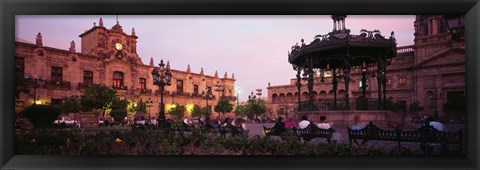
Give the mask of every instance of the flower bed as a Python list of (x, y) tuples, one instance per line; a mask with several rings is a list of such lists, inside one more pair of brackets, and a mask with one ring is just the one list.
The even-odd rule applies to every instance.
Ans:
[(194, 133), (189, 134), (177, 133), (165, 133), (160, 130), (142, 129), (138, 129), (119, 131), (110, 131), (100, 130), (95, 132), (76, 129), (56, 131), (41, 130), (33, 131), (18, 131), (16, 137), (16, 154), (21, 155), (329, 155), (333, 156), (346, 155), (418, 155), (422, 153), (409, 150), (405, 148), (400, 150), (384, 151), (372, 148), (362, 149), (352, 149), (346, 144), (332, 144), (322, 143), (317, 145), (302, 142), (295, 137), (287, 137), (281, 140), (275, 138), (256, 136), (248, 138), (244, 137), (222, 137), (217, 135)]

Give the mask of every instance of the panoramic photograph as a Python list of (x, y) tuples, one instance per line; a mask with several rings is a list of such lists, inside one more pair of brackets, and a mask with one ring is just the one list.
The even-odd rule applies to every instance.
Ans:
[(463, 15), (284, 15), (275, 16), (155, 15), (16, 15), (15, 23), (15, 155), (261, 155), (377, 156), (436, 156), (465, 155), (465, 24)]

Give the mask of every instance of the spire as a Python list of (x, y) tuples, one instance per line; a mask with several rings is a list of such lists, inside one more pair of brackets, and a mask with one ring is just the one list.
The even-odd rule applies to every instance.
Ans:
[(190, 74), (191, 72), (190, 65), (188, 64), (186, 72), (188, 73), (186, 74)]
[(200, 73), (202, 75), (204, 75), (204, 71), (202, 66)]
[(231, 79), (235, 79), (235, 76), (233, 72), (231, 78)]
[(269, 88), (271, 84), (269, 81), (268, 84)]
[(103, 23), (103, 19), (101, 17), (99, 20), (99, 25), (100, 27), (104, 27)]
[(70, 46), (69, 51), (75, 53), (76, 52), (75, 47), (75, 42), (72, 40), (70, 44)]
[(132, 32), (131, 35), (134, 36), (136, 35), (135, 30), (136, 29), (132, 28)]
[(96, 27), (96, 22), (93, 22), (94, 27)]
[(218, 78), (218, 73), (219, 72), (215, 71), (215, 78)]
[(166, 68), (169, 69), (170, 69), (170, 65), (168, 60), (167, 63)]
[(225, 72), (224, 77), (224, 78), (228, 78), (227, 72)]
[(41, 46), (43, 46), (42, 36), (40, 32), (39, 32), (36, 37), (36, 45)]
[(150, 65), (152, 68), (154, 66), (154, 62), (153, 57), (151, 57), (150, 62), (149, 66)]

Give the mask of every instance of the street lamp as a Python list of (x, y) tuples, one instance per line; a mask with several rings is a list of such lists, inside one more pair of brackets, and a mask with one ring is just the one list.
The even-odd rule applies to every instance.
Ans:
[(463, 32), (463, 22), (462, 24), (463, 17), (460, 15), (444, 15), (444, 17), (446, 21), (447, 27), (452, 34), (452, 39), (456, 41), (462, 40), (461, 39), (461, 35)]
[(440, 91), (436, 88), (432, 91), (429, 91), (430, 98), (434, 103), (435, 114), (435, 118), (437, 119), (439, 118), (438, 113), (437, 104), (437, 100), (440, 100), (442, 95)]
[(237, 103), (237, 106), (236, 107), (240, 106), (239, 105), (239, 94), (241, 93), (240, 88), (236, 87), (235, 90), (237, 98), (236, 97), (237, 101), (236, 99)]
[(27, 79), (32, 80), (33, 80), (34, 84), (34, 91), (33, 98), (34, 96), (33, 100), (33, 103), (34, 105), (41, 104), (41, 102), (37, 102), (37, 96), (36, 91), (39, 86), (39, 85), (43, 85), (44, 84), (46, 80), (40, 77), (41, 78), (33, 78), (30, 76), (28, 77), (27, 78)]
[(256, 89), (256, 94), (260, 100), (261, 97), (260, 97), (262, 94), (262, 89)]
[(165, 109), (163, 101), (164, 86), (170, 86), (171, 84), (172, 75), (169, 68), (168, 67), (165, 71), (165, 64), (163, 63), (163, 59), (162, 59), (159, 64), (160, 73), (155, 67), (152, 71), (152, 74), (154, 83), (153, 84), (158, 86), (160, 91), (161, 96), (160, 99), (160, 105), (159, 118), (160, 120), (164, 120), (165, 118), (165, 114), (164, 109)]
[(213, 95), (211, 90), (212, 89), (207, 87), (205, 90), (207, 91), (205, 92), (204, 90), (202, 93), (203, 98), (206, 100), (206, 105), (207, 111), (206, 115), (209, 115), (210, 111), (210, 108), (208, 104), (208, 100), (212, 99)]

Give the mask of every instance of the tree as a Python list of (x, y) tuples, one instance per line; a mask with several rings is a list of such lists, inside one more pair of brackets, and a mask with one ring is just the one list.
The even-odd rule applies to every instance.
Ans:
[(283, 108), (278, 108), (277, 111), (277, 115), (285, 115), (285, 109)]
[(420, 105), (418, 101), (416, 101), (412, 103), (409, 106), (409, 113), (413, 113), (414, 115), (418, 115), (418, 112), (423, 111), (424, 108), (421, 106)]
[(61, 110), (58, 106), (42, 105), (34, 105), (36, 104), (29, 106), (20, 112), (20, 116), (21, 115), (27, 118), (35, 127), (42, 128), (51, 127), (60, 114)]
[(82, 109), (81, 100), (79, 96), (75, 95), (73, 96), (71, 96), (64, 98), (64, 102), (62, 105), (62, 111), (64, 114), (73, 113), (74, 113), (74, 119), (76, 122), (76, 114), (80, 112)]
[(192, 110), (192, 117), (199, 117), (203, 115), (204, 111), (204, 109), (197, 105), (194, 105), (193, 109)]
[(181, 105), (177, 105), (176, 107), (172, 107), (170, 110), (169, 114), (175, 119), (179, 119), (183, 117), (184, 115), (185, 109), (186, 111), (185, 106)]
[(102, 85), (95, 84), (88, 88), (87, 88), (81, 97), (81, 104), (84, 112), (85, 111), (90, 111), (94, 109), (100, 109), (103, 117), (105, 120), (105, 112), (106, 110), (111, 108), (112, 102), (118, 98), (116, 94), (116, 91), (112, 89)]
[(120, 109), (113, 109), (110, 113), (110, 114), (114, 119), (117, 122), (121, 122), (127, 115), (127, 114), (126, 110), (122, 109), (124, 110)]
[(230, 112), (233, 110), (233, 104), (229, 103), (229, 100), (227, 99), (222, 99), (220, 100), (219, 100), (217, 104), (214, 108), (215, 112), (222, 113), (225, 118), (225, 113)]
[(237, 116), (241, 116), (246, 115), (246, 106), (244, 104), (240, 104), (236, 106), (235, 109), (235, 113)]

